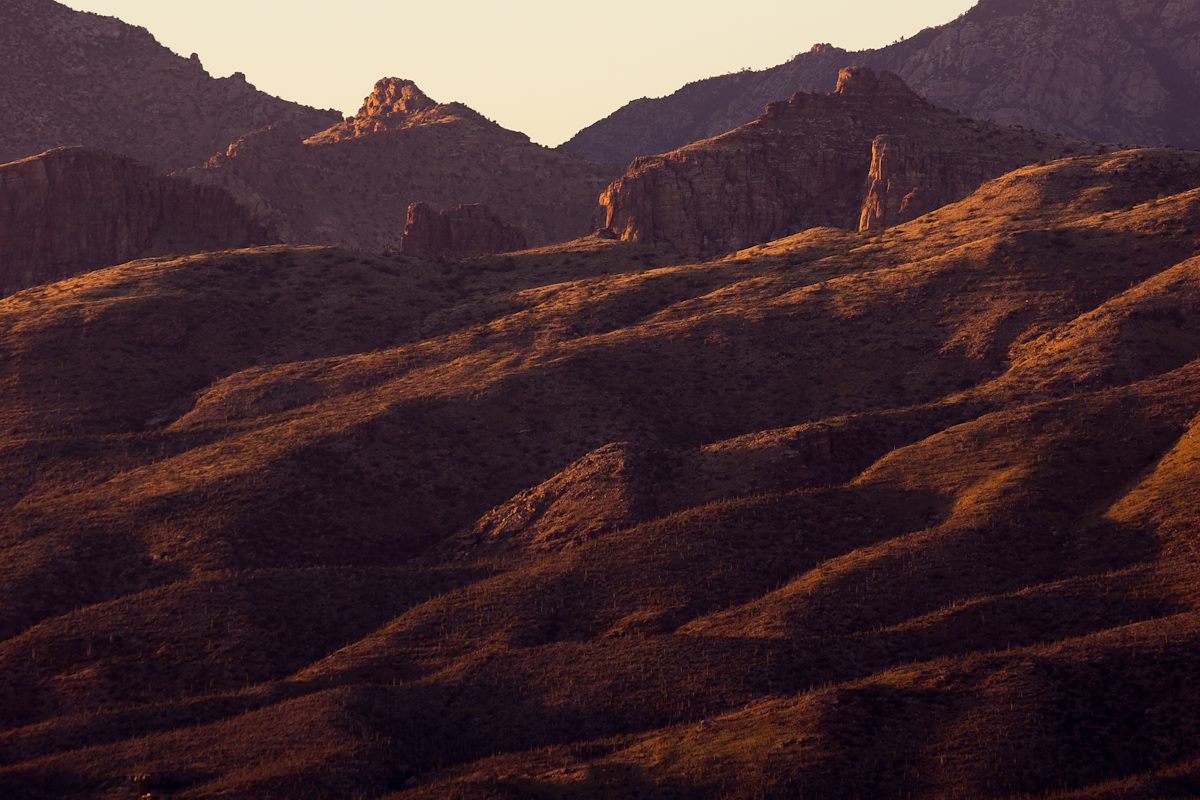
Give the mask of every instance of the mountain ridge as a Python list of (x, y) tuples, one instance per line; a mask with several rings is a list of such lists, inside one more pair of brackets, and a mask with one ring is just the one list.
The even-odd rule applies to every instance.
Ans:
[(377, 252), (400, 246), (409, 206), (416, 201), (442, 207), (483, 204), (520, 229), (534, 246), (564, 241), (592, 232), (597, 226), (597, 197), (616, 171), (532, 143), (526, 135), (505, 129), (463, 104), (431, 101), (411, 80), (386, 77), (377, 82), (356, 116), (315, 132), (293, 124), (272, 126), (246, 135), (203, 164), (178, 173), (196, 182), (224, 187), (290, 242), (333, 244)]
[(967, 116), (1100, 142), (1200, 147), (1200, 84), (1200, 8), (1175, 0), (1099, 0), (1083, 3), (1072, 0), (982, 0), (959, 18), (883, 48), (853, 52), (822, 43), (775, 68), (698, 80), (663, 98), (637, 100), (581, 131), (562, 148), (601, 163), (627, 164), (634, 156), (656, 154), (733, 129), (757, 116), (765, 104), (802, 91), (831, 91), (839, 69), (850, 62), (897, 73), (928, 100)]
[(5, 25), (0, 28), (0, 162), (7, 162), (62, 146), (90, 146), (135, 158), (163, 173), (200, 163), (245, 133), (271, 124), (291, 120), (316, 130), (342, 119), (339, 112), (317, 110), (269, 96), (250, 85), (241, 72), (227, 78), (212, 78), (197, 58), (182, 58), (159, 44), (148, 31), (113, 18), (73, 10), (53, 0), (5, 0)]

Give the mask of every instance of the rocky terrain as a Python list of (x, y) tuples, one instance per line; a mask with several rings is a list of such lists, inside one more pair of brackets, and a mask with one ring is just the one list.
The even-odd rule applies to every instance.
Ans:
[[(596, 238), (463, 263), (284, 245), (127, 263), (0, 299), (0, 795), (25, 798), (223, 797), (506, 798), (1147, 798), (1195, 796), (1200, 785), (1200, 427), (1200, 155), (1141, 149), (1034, 164), (987, 183), (959, 203), (867, 235), (824, 227), (701, 263), (643, 245)], [(891, 142), (877, 142), (878, 176), (886, 175)]]
[(1200, 4), (1187, 0), (983, 0), (958, 19), (881, 49), (851, 53), (828, 44), (818, 45), (787, 63), (764, 71), (726, 75), (692, 83), (666, 98), (637, 100), (577, 134), (563, 149), (597, 162), (626, 164), (635, 156), (657, 154), (728, 131), (757, 117), (766, 103), (786, 98), (799, 91), (831, 91), (840, 68), (851, 63), (896, 72), (924, 98), (970, 117), (1026, 126), (1091, 141), (1200, 147)]
[(970, 194), (983, 182), (1026, 164), (1076, 153), (1097, 152), (1096, 146), (1021, 129), (973, 121), (926, 103), (892, 73), (877, 74), (869, 68), (843, 68), (833, 94), (795, 94), (789, 101), (770, 104), (759, 119), (726, 134), (659, 156), (638, 159), (603, 195), (607, 229), (622, 240), (663, 245), (683, 254), (705, 255), (736, 250), (818, 226), (871, 231), (910, 220)]
[(399, 246), (410, 203), (423, 202), (442, 207), (483, 203), (524, 232), (532, 244), (558, 243), (591, 232), (598, 224), (597, 197), (616, 172), (532, 143), (525, 135), (504, 129), (460, 103), (437, 104), (409, 81), (391, 78), (379, 81), (356, 117), (317, 132), (292, 124), (269, 127), (242, 138), (206, 164), (183, 173), (195, 182), (223, 186), (291, 242), (336, 244), (378, 252)]
[(218, 188), (197, 186), (183, 179), (159, 177), (149, 168), (126, 157), (117, 156), (92, 148), (77, 147), (60, 149), (0, 166), (0, 296), (96, 268), (117, 264), (148, 255), (190, 253), (274, 242), (272, 232), (259, 224), (228, 193)]
[(133, 157), (162, 172), (199, 164), (245, 133), (278, 122), (292, 120), (313, 131), (323, 128), (342, 118), (337, 112), (319, 111), (266, 95), (250, 85), (240, 73), (224, 79), (212, 79), (197, 58), (183, 59), (159, 44), (149, 32), (114, 19), (73, 10), (53, 0), (4, 0), (0, 25), (0, 164), (62, 146), (86, 145)]
[(520, 229), (506, 223), (484, 205), (465, 205), (443, 210), (424, 203), (413, 203), (408, 210), (406, 223), (399, 250), (402, 254), (425, 258), (456, 257), (460, 258), (511, 252), (523, 249), (527, 246), (526, 237)]

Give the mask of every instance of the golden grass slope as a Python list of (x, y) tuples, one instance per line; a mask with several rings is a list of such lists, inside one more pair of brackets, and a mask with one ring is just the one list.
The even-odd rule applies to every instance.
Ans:
[(651, 251), (599, 239), (454, 265), (369, 257), (328, 248), (263, 248), (123, 265), (0, 300), (0, 537), (5, 569), (0, 584), (0, 790), (21, 797), (942, 797), (1181, 797), (1200, 793), (1199, 565), (1200, 344), (1193, 316), (1200, 299), (1200, 155), (1162, 149), (1071, 159), (1008, 174), (960, 203), (873, 237), (818, 229), (714, 261), (675, 264)]

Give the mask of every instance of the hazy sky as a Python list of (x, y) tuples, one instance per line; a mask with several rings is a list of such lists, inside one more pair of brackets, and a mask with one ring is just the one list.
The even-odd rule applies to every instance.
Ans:
[(974, 0), (618, 0), (425, 0), (421, 2), (370, 0), (65, 0), (70, 7), (116, 16), (149, 29), (165, 45), (185, 56), (197, 51), (209, 72), (219, 77), (241, 70), (258, 88), (302, 103), (354, 113), (377, 78), (391, 75), (413, 79), (436, 101), (461, 101), (510, 128), (523, 131), (538, 142), (555, 145), (633, 98), (663, 95), (692, 80), (748, 67), (761, 68), (784, 62), (819, 41), (853, 49), (878, 46), (951, 19), (974, 4)]

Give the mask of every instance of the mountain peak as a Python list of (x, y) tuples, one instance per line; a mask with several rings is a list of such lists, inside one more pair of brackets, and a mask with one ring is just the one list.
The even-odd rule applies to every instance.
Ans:
[(377, 80), (372, 92), (365, 98), (358, 114), (304, 140), (310, 144), (327, 144), (379, 133), (393, 132), (432, 122), (441, 122), (475, 113), (457, 104), (442, 105), (430, 98), (411, 80), (392, 77)]
[(364, 103), (358, 114), (358, 118), (370, 118), (375, 119), (401, 115), (407, 116), (437, 107), (437, 103), (429, 97), (411, 80), (390, 77), (381, 79), (376, 83), (372, 93), (365, 98)]

